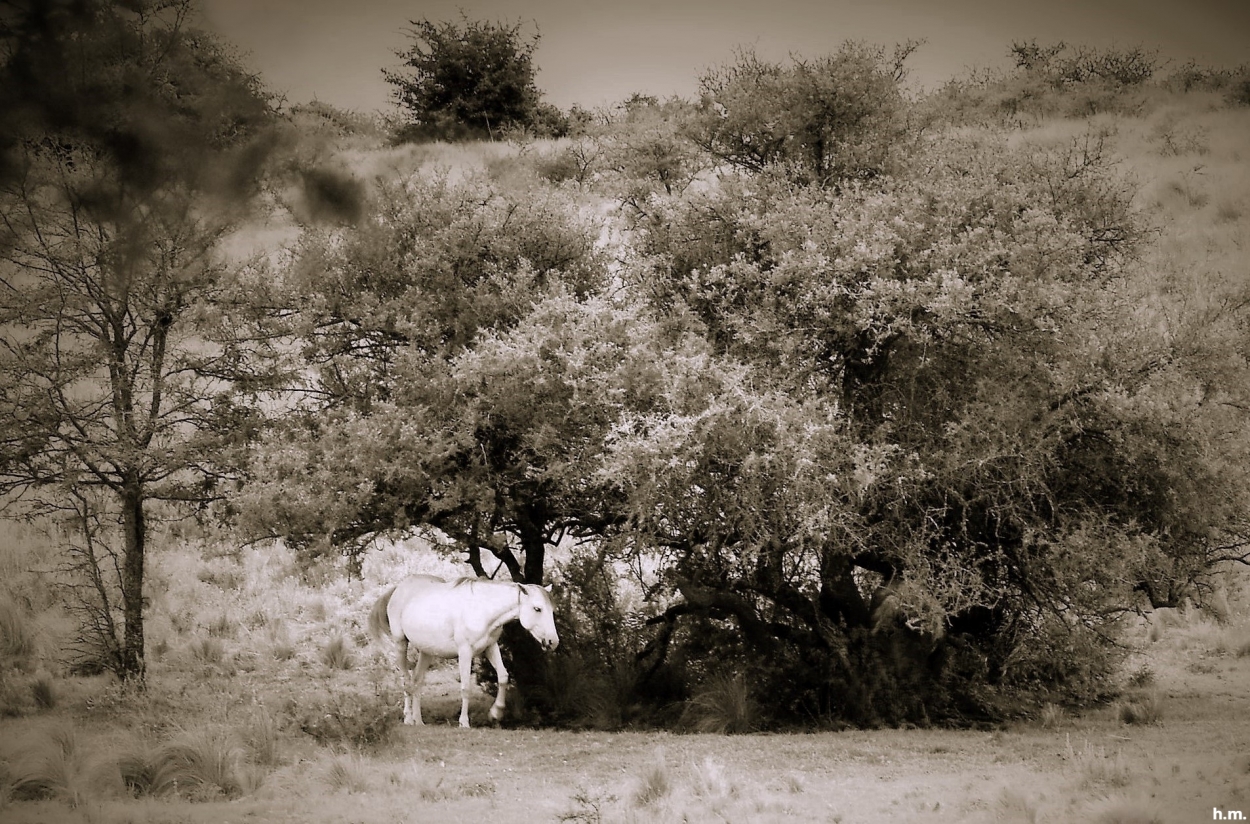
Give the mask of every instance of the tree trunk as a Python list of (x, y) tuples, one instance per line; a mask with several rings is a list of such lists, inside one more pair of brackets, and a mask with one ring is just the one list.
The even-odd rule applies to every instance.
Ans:
[(121, 492), (124, 551), (121, 587), (124, 622), (124, 636), (121, 654), (123, 679), (142, 684), (145, 676), (143, 607), (144, 609), (143, 585), (146, 542), (146, 526), (142, 488), (138, 479), (129, 479)]
[(544, 534), (546, 523), (545, 514), (540, 505), (528, 505), (523, 508), (517, 524), (521, 547), (524, 553), (523, 583), (542, 585), (544, 576), (545, 552), (546, 539)]

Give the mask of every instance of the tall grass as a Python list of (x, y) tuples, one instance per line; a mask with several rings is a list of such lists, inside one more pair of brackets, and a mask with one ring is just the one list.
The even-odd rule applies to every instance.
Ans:
[(363, 793), (368, 791), (367, 770), (360, 757), (351, 755), (340, 755), (333, 758), (325, 770), (325, 781), (332, 791), (344, 791), (350, 793)]
[(683, 722), (698, 732), (721, 734), (748, 733), (761, 728), (763, 719), (760, 706), (755, 699), (742, 674), (714, 676), (689, 700), (683, 713)]
[(9, 795), (16, 800), (55, 799), (75, 808), (90, 800), (115, 795), (120, 789), (120, 776), (116, 761), (89, 750), (73, 727), (60, 723), (36, 733), (18, 748), (18, 754), (10, 768)]
[(0, 668), (28, 669), (37, 656), (38, 650), (36, 635), (29, 615), (8, 597), (0, 595)]
[(1087, 740), (1081, 749), (1074, 748), (1069, 737), (1067, 744), (1065, 758), (1073, 767), (1082, 780), (1083, 785), (1089, 787), (1123, 787), (1130, 783), (1131, 778), (1129, 768), (1122, 753), (1118, 751), (1110, 755), (1101, 747), (1094, 748)]
[(637, 784), (632, 797), (635, 806), (641, 807), (651, 805), (672, 793), (673, 784), (664, 749), (660, 747), (650, 763), (646, 764), (637, 779)]
[(139, 794), (165, 795), (170, 794), (183, 796), (195, 800), (208, 800), (218, 798), (236, 798), (256, 790), (263, 778), (262, 772), (246, 760), (244, 743), (232, 732), (224, 729), (203, 728), (182, 731), (152, 752), (142, 770), (131, 774), (141, 774), (148, 780), (147, 787), (128, 781)]
[(341, 634), (335, 634), (322, 648), (320, 654), (321, 661), (330, 669), (343, 670), (350, 670), (355, 664), (355, 656), (345, 637)]

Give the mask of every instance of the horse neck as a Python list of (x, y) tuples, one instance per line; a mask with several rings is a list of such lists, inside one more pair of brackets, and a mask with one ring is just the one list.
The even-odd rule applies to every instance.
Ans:
[(488, 613), (493, 614), (490, 623), (492, 627), (499, 626), (519, 617), (524, 591), (521, 585), (507, 582), (475, 581), (472, 585), (478, 589), (477, 597), (489, 606)]

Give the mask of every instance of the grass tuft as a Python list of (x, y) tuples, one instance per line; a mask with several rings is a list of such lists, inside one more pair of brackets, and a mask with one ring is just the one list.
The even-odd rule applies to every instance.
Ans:
[(38, 649), (35, 633), (27, 614), (7, 597), (0, 597), (0, 668), (14, 668), (24, 670), (28, 668), (36, 657)]
[(1047, 702), (1043, 706), (1039, 714), (1039, 724), (1044, 729), (1054, 729), (1061, 725), (1066, 717), (1066, 712), (1062, 707), (1052, 702)]
[(246, 726), (242, 734), (242, 739), (250, 756), (250, 761), (255, 764), (268, 767), (276, 766), (284, 762), (281, 747), (281, 729), (277, 717), (263, 705), (257, 704), (249, 715)]
[(638, 783), (632, 798), (636, 807), (648, 806), (671, 794), (673, 786), (667, 761), (663, 748), (659, 748), (651, 762), (645, 765), (638, 777)]
[(1158, 693), (1151, 692), (1134, 699), (1121, 702), (1118, 707), (1118, 717), (1122, 723), (1130, 725), (1154, 725), (1160, 723), (1163, 716), (1162, 701)]
[(40, 673), (32, 682), (30, 686), (32, 698), (36, 707), (41, 710), (52, 710), (57, 706), (58, 696), (54, 681), (51, 676), (46, 673)]
[(739, 791), (737, 784), (732, 778), (725, 767), (711, 757), (707, 757), (701, 762), (690, 767), (690, 786), (693, 793), (708, 804), (714, 810), (731, 800), (737, 798)]
[(13, 766), (8, 794), (15, 800), (59, 800), (73, 809), (91, 800), (108, 795), (119, 785), (116, 763), (104, 760), (90, 753), (74, 729), (66, 725), (59, 725), (45, 731), (19, 750), (19, 757)]
[(1003, 790), (998, 800), (999, 813), (996, 820), (1004, 824), (1008, 822), (1023, 822), (1023, 824), (1037, 824), (1039, 813), (1038, 805), (1036, 799), (1026, 795), (1018, 790), (1010, 788)]
[(351, 670), (355, 664), (355, 657), (351, 647), (345, 637), (341, 634), (335, 634), (322, 648), (320, 654), (321, 661), (330, 669), (343, 670)]
[(1080, 750), (1074, 748), (1069, 737), (1067, 744), (1066, 760), (1071, 763), (1082, 779), (1085, 786), (1123, 787), (1130, 783), (1131, 778), (1129, 770), (1122, 753), (1117, 751), (1114, 755), (1108, 755), (1103, 747), (1094, 748), (1087, 740)]
[(735, 734), (752, 732), (760, 728), (762, 719), (760, 707), (747, 685), (743, 674), (715, 676), (688, 701), (682, 716), (683, 722), (700, 733)]
[(344, 755), (333, 758), (327, 767), (325, 773), (325, 781), (333, 792), (364, 793), (369, 789), (365, 767), (358, 756)]
[(261, 778), (259, 771), (250, 768), (245, 759), (243, 744), (227, 730), (215, 729), (200, 729), (182, 732), (156, 750), (151, 757), (149, 794), (171, 794), (183, 796), (193, 800), (209, 800), (217, 798), (236, 798), (251, 792), (259, 786)]
[(221, 638), (234, 638), (237, 630), (235, 623), (224, 613), (219, 615), (208, 624), (207, 629), (210, 636)]
[(209, 664), (220, 664), (224, 658), (224, 646), (218, 638), (209, 636), (201, 638), (191, 644), (191, 651), (195, 660)]

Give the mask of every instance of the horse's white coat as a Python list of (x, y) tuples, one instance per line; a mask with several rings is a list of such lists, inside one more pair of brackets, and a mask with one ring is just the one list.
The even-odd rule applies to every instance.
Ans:
[[(499, 688), (489, 716), (496, 721), (502, 717), (509, 678), (497, 644), (504, 624), (516, 619), (547, 650), (559, 645), (548, 587), (472, 579), (449, 581), (430, 575), (412, 575), (383, 595), (375, 604), (369, 619), (370, 630), (376, 639), (386, 632), (397, 644), (397, 662), (404, 688), (404, 723), (422, 725), (420, 694), (426, 671), (433, 657), (459, 658), (462, 706), (459, 722), (461, 727), (469, 727), (468, 702), (472, 659), (483, 652), (496, 670)], [(408, 648), (411, 644), (419, 654), (411, 670), (408, 665)]]

